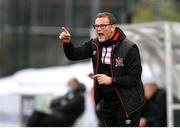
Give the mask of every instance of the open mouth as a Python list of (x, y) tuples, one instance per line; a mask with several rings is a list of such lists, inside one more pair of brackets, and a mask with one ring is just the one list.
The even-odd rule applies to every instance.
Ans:
[(104, 36), (104, 34), (102, 33), (98, 33), (99, 38), (100, 37)]

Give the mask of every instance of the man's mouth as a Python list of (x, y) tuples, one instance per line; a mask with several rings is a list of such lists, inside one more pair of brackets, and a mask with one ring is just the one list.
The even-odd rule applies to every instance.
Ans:
[(105, 35), (102, 33), (98, 33), (99, 38), (100, 37)]

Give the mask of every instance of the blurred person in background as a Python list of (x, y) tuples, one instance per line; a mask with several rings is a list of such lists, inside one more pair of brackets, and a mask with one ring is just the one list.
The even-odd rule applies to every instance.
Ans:
[(164, 89), (159, 88), (157, 84), (155, 82), (152, 82), (144, 84), (144, 91), (146, 99), (147, 99), (145, 105), (143, 107), (142, 112), (142, 116), (140, 120), (140, 126), (143, 127), (166, 127), (167, 125), (166, 105), (166, 93)]
[(137, 45), (126, 38), (126, 36), (120, 28), (116, 26), (116, 19), (111, 13), (107, 12), (99, 13), (98, 12), (95, 22), (93, 26), (97, 34), (97, 38), (89, 40), (79, 47), (75, 47), (71, 41), (71, 35), (69, 31), (64, 27), (62, 27), (63, 30), (60, 34), (59, 38), (63, 45), (65, 54), (68, 59), (73, 60), (80, 60), (90, 58), (92, 58), (94, 72), (93, 76), (94, 82), (94, 95), (95, 103), (98, 107), (98, 103), (102, 103), (99, 108), (103, 108), (101, 119), (105, 127), (106, 126), (139, 126), (139, 124), (141, 113), (141, 109), (145, 101), (144, 96), (144, 91), (143, 86), (141, 80), (141, 76), (142, 70), (140, 56), (139, 51)]
[(64, 96), (58, 97), (52, 100), (50, 107), (51, 111), (52, 111), (51, 114), (47, 114), (39, 111), (34, 111), (31, 117), (29, 118), (27, 126), (34, 127), (40, 126), (51, 127), (66, 126), (64, 127), (72, 126), (78, 117), (84, 112), (85, 106), (85, 97), (84, 99), (85, 86), (76, 79), (75, 78), (71, 78), (67, 84), (69, 89), (66, 95)]

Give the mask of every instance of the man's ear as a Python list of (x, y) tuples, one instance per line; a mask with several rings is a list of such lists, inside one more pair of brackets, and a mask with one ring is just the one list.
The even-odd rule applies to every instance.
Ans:
[(114, 24), (111, 26), (113, 32), (114, 30), (115, 32), (116, 25)]

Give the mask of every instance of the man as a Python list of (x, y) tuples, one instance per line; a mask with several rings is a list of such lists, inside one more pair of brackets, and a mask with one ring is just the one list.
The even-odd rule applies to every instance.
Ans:
[(85, 86), (78, 81), (77, 79), (73, 78), (71, 78), (68, 82), (69, 91), (68, 92), (65, 96), (58, 97), (56, 98), (52, 101), (50, 106), (52, 111), (51, 114), (48, 114), (38, 111), (35, 110), (32, 115), (29, 119), (27, 126), (34, 127), (42, 126), (49, 127), (62, 127), (62, 126), (66, 127), (73, 126), (74, 123), (79, 116), (84, 112), (85, 106), (84, 91), (85, 93)]
[(167, 127), (167, 120), (166, 103), (166, 93), (164, 89), (159, 88), (157, 84), (154, 82), (149, 82), (151, 83), (146, 83), (144, 86), (145, 94), (145, 98), (146, 96), (147, 101), (143, 107), (142, 112), (142, 118), (140, 120), (140, 126), (143, 127)]
[(71, 36), (66, 28), (62, 27), (63, 30), (59, 37), (63, 45), (65, 53), (68, 59), (73, 60), (79, 60), (83, 59), (92, 58), (94, 73), (94, 95), (96, 104), (103, 102), (101, 108), (103, 108), (103, 119), (102, 119), (105, 126), (138, 126), (141, 112), (140, 110), (144, 103), (144, 95), (143, 88), (141, 80), (141, 74), (142, 70), (139, 53), (137, 45), (127, 39), (125, 35), (122, 30), (115, 25), (116, 21), (115, 17), (110, 13), (104, 12), (102, 13), (98, 13), (95, 22), (94, 29), (96, 30), (97, 38), (90, 40), (80, 47), (74, 47), (71, 41)]

